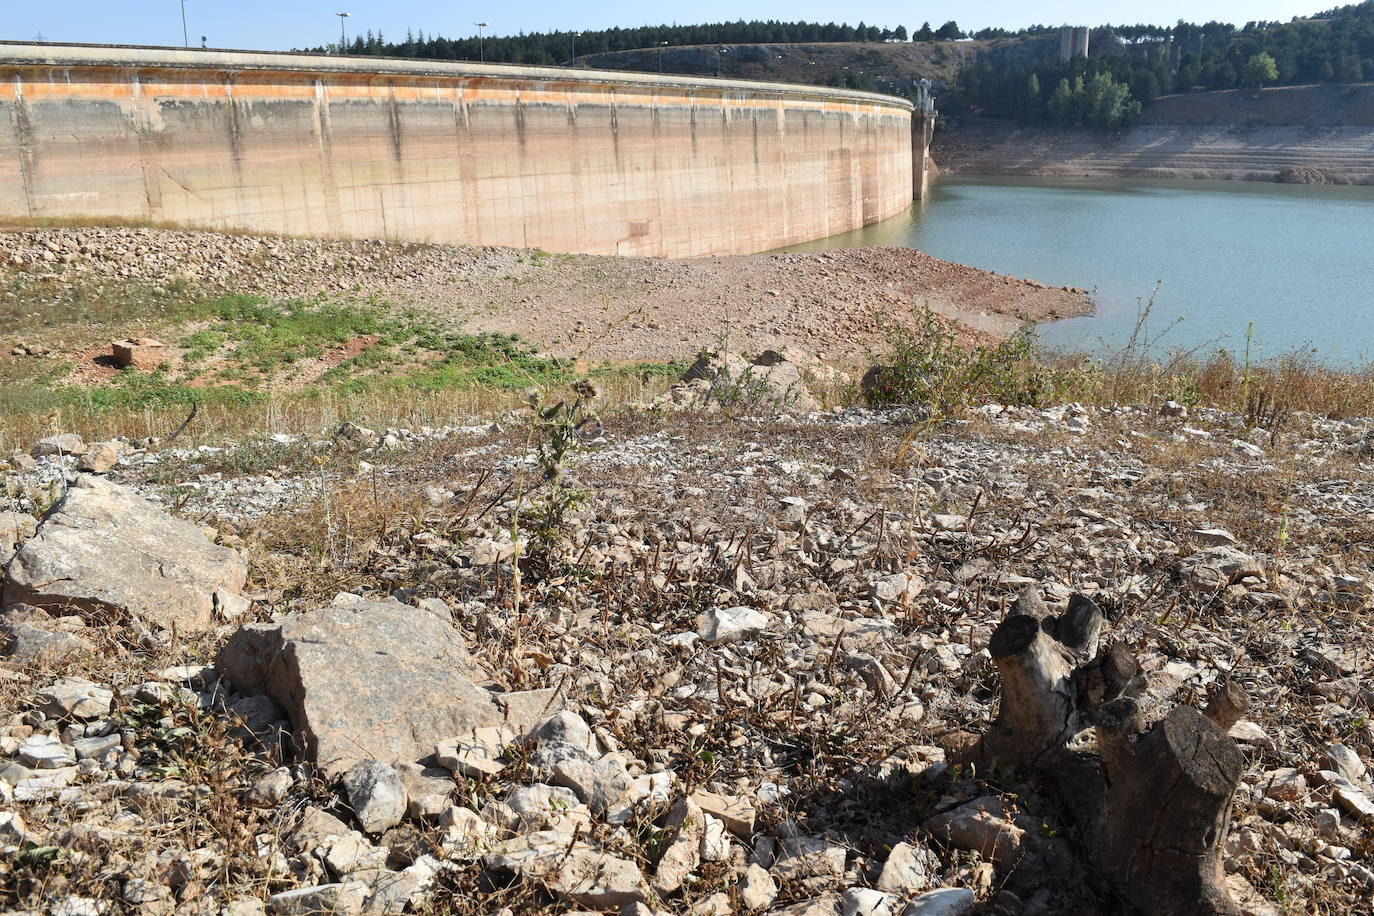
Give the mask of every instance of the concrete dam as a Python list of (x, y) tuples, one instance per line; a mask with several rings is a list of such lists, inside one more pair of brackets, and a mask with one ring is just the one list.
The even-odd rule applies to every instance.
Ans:
[(931, 120), (905, 100), (868, 93), (804, 86), (553, 68), (198, 50), (0, 43), (0, 218), (114, 218), (271, 233), (540, 248), (563, 252), (675, 257), (756, 252), (855, 229), (896, 215), (922, 194)]

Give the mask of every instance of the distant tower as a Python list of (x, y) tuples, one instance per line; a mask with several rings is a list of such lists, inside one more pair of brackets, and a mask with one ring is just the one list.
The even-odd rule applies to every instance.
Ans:
[(934, 98), (931, 91), (932, 87), (931, 80), (923, 78), (916, 82), (917, 97), (915, 104), (917, 109), (933, 120), (937, 115), (934, 105)]
[(1061, 28), (1059, 56), (1061, 60), (1070, 60), (1076, 57), (1084, 57), (1088, 56), (1090, 29), (1086, 27), (1074, 27), (1066, 26)]

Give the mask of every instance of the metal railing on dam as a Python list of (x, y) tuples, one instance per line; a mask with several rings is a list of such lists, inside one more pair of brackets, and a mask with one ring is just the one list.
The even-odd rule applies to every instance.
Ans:
[(851, 230), (899, 213), (919, 194), (926, 129), (908, 101), (888, 96), (807, 86), (523, 66), (180, 49), (0, 43), (0, 217), (110, 217), (275, 233), (544, 248), (554, 251), (678, 257), (759, 251)]

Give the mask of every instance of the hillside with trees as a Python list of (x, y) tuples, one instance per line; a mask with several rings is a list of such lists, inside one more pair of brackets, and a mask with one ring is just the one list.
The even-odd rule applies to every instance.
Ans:
[[(733, 22), (692, 25), (667, 25), (525, 34), (451, 39), (436, 35), (408, 34), (403, 42), (392, 42), (370, 31), (355, 37), (344, 50), (346, 54), (448, 60), (479, 60), (537, 65), (570, 64), (575, 56), (660, 47), (697, 46), (718, 44), (907, 42), (909, 37), (906, 26), (881, 27), (864, 23), (850, 24), (740, 20)], [(956, 22), (948, 22), (932, 33), (931, 40), (953, 40), (963, 36)], [(309, 49), (316, 53), (340, 53), (338, 44)]]
[[(942, 108), (951, 113), (972, 112), (1034, 124), (1120, 126), (1161, 95), (1197, 91), (1374, 79), (1374, 0), (1334, 9), (1288, 23), (1251, 22), (1239, 28), (1219, 21), (1198, 25), (1181, 22), (1171, 27), (1143, 25), (1106, 27), (1093, 30), (1089, 57), (1062, 62), (1043, 27), (997, 38), (972, 66), (964, 69)], [(1028, 56), (1026, 46), (1038, 41), (1044, 53)], [(1129, 92), (1118, 107), (1115, 102), (1123, 85)]]
[(1036, 25), (1013, 31), (995, 27), (965, 33), (955, 21), (913, 27), (761, 20), (687, 25), (672, 25), (457, 38), (415, 33), (396, 43), (370, 31), (356, 37), (343, 49), (338, 44), (311, 49), (315, 52), (445, 60), (478, 60), (535, 65), (566, 65), (800, 82), (909, 95), (915, 78), (935, 80), (942, 112), (952, 116), (975, 114), (1027, 124), (1115, 129), (1130, 123), (1159, 96), (1197, 91), (1374, 79), (1374, 0), (1286, 22), (1253, 21), (1239, 27), (1221, 22), (1105, 26), (1093, 30), (1088, 57), (1063, 62), (1058, 55), (1058, 26)]

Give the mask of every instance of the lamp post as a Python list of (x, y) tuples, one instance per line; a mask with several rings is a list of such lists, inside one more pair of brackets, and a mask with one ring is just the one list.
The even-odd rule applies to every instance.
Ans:
[(335, 14), (340, 18), (341, 33), (340, 52), (341, 55), (346, 54), (347, 45), (346, 34), (346, 19), (350, 17), (351, 13), (347, 12), (339, 12)]
[(661, 74), (663, 71), (663, 48), (667, 46), (669, 42), (665, 40), (654, 43), (658, 46), (658, 70)]
[(571, 35), (571, 53), (570, 66), (575, 67), (576, 55), (576, 38), (580, 36), (580, 33), (574, 32)]
[(184, 47), (189, 48), (189, 42), (185, 6), (186, 0), (180, 0), (181, 4), (181, 13), (183, 29), (183, 43)]
[(479, 61), (484, 62), (484, 29), (489, 26), (489, 23), (483, 22), (474, 23), (479, 29)]

